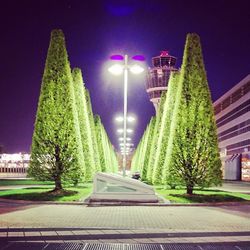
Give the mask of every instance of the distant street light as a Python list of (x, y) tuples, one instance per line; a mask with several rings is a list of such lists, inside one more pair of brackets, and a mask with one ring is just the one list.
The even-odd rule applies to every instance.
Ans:
[(135, 117), (131, 116), (128, 116), (127, 119), (128, 122), (134, 122), (135, 121)]
[(121, 134), (123, 133), (123, 129), (117, 129), (117, 132)]
[(119, 122), (123, 122), (123, 117), (121, 116), (119, 116), (115, 118), (115, 121)]
[[(135, 117), (133, 116), (127, 116), (127, 121), (130, 123), (135, 121)], [(123, 122), (123, 120), (124, 120), (122, 116), (117, 116), (116, 118), (115, 116), (115, 121), (121, 123), (119, 122)]]
[[(124, 133), (124, 129), (120, 129), (122, 128), (118, 129), (117, 128), (117, 132), (120, 134)], [(132, 129), (127, 129), (126, 132), (131, 134), (133, 131)], [(125, 140), (126, 142), (126, 137)], [(124, 139), (123, 138), (123, 140), (124, 140)]]

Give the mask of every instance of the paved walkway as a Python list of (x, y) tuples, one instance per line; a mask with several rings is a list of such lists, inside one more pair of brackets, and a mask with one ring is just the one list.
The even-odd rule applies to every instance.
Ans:
[(236, 181), (224, 181), (221, 187), (213, 187), (210, 189), (216, 189), (226, 191), (232, 192), (249, 193), (250, 195), (250, 182)]
[(2, 213), (0, 216), (0, 237), (5, 240), (8, 236), (8, 241), (29, 241), (58, 242), (76, 241), (80, 242), (133, 243), (171, 243), (176, 242), (180, 243), (209, 242), (249, 242), (250, 246), (250, 205), (213, 207), (136, 207), (132, 206), (108, 207), (89, 207), (81, 205), (31, 205), (19, 204), (10, 206), (10, 210), (8, 210), (9, 203), (1, 204), (0, 210)]

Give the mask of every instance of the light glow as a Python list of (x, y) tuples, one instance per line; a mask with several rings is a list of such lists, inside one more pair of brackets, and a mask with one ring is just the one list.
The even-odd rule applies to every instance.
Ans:
[(144, 68), (137, 64), (135, 64), (130, 67), (130, 71), (134, 74), (139, 74), (143, 72), (144, 70)]
[(135, 120), (136, 119), (132, 116), (128, 116), (127, 119), (128, 122), (134, 122)]
[[(122, 138), (124, 137), (120, 137), (118, 140), (122, 142), (123, 142), (124, 139)], [(131, 141), (131, 138), (128, 137), (127, 136), (126, 141)]]
[(121, 134), (122, 132), (123, 134), (123, 129), (117, 129), (117, 132)]
[(124, 121), (123, 120), (123, 117), (121, 116), (117, 116), (115, 119), (115, 121), (120, 122)]
[[(123, 116), (117, 116), (116, 118), (115, 116), (115, 121), (118, 122), (123, 122), (124, 120)], [(135, 117), (131, 116), (128, 116), (127, 119), (128, 123), (129, 121), (130, 123), (135, 121)]]
[(119, 64), (115, 64), (110, 67), (108, 69), (109, 72), (114, 75), (121, 75), (123, 71), (123, 66)]
[(132, 133), (134, 131), (131, 129), (127, 129), (127, 133)]

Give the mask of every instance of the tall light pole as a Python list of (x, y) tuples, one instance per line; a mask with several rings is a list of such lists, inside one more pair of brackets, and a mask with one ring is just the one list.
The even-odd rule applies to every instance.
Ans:
[[(123, 157), (123, 161), (122, 168), (123, 175), (125, 178), (126, 172), (126, 168), (127, 160), (125, 147), (127, 142), (127, 103), (128, 83), (128, 71), (133, 72), (131, 73), (138, 74), (144, 72), (144, 68), (137, 64), (129, 65), (128, 64), (128, 55), (123, 56), (121, 55), (115, 55), (110, 57), (113, 60), (121, 60), (125, 61), (123, 65), (119, 64), (115, 64), (108, 69), (112, 74), (117, 75), (124, 74), (124, 103), (123, 124), (123, 134), (124, 152), (122, 153)], [(144, 61), (144, 57), (142, 56), (137, 55), (132, 58), (132, 59), (140, 61)]]
[[(126, 144), (127, 128), (127, 94), (128, 76), (128, 55), (125, 55), (124, 60), (124, 108), (123, 125), (123, 137), (124, 149)], [(124, 152), (123, 155), (123, 168), (122, 166), (123, 175), (125, 178), (126, 172), (126, 152)]]

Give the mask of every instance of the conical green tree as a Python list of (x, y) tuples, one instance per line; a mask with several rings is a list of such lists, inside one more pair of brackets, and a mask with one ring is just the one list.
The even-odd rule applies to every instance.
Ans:
[(92, 173), (94, 172), (95, 164), (95, 155), (92, 137), (92, 133), (93, 133), (90, 120), (88, 108), (88, 100), (85, 95), (85, 93), (86, 89), (85, 89), (81, 71), (79, 68), (74, 68), (72, 72), (73, 79), (74, 85), (74, 90), (76, 102), (76, 108), (77, 108), (79, 124), (81, 136), (83, 152), (86, 166), (85, 173), (86, 180), (89, 181), (92, 179)]
[(102, 123), (101, 129), (102, 133), (102, 142), (104, 154), (106, 166), (106, 171), (108, 172), (112, 172), (111, 165), (111, 161), (109, 151), (110, 150), (108, 137), (104, 127)]
[(143, 134), (141, 141), (142, 141), (140, 147), (138, 162), (138, 169), (140, 172), (141, 174), (143, 167), (145, 155), (148, 139), (149, 125), (151, 123), (149, 123), (146, 128)]
[(101, 121), (100, 116), (96, 115), (94, 120), (95, 122), (96, 132), (97, 144), (98, 148), (100, 161), (101, 171), (104, 172), (117, 172), (118, 170), (118, 163), (116, 154), (110, 141), (108, 137), (105, 129)]
[(154, 166), (155, 156), (158, 145), (159, 129), (159, 125), (160, 127), (162, 117), (164, 104), (166, 100), (166, 94), (167, 93), (163, 92), (161, 98), (159, 108), (156, 115), (156, 119), (154, 129), (152, 140), (152, 142), (150, 150), (148, 163), (147, 170), (147, 180), (148, 182), (152, 182), (153, 180)]
[(113, 173), (118, 171), (118, 164), (116, 156), (113, 145), (111, 143), (109, 139), (109, 146), (110, 162), (110, 169), (112, 173), (113, 171)]
[(140, 171), (139, 166), (139, 155), (141, 147), (142, 141), (142, 139), (141, 139), (138, 144), (134, 152), (133, 157), (131, 163), (131, 172), (134, 173), (136, 171)]
[(30, 166), (28, 172), (29, 176), (39, 180), (53, 180), (55, 183), (55, 191), (59, 191), (63, 189), (62, 185), (62, 181), (74, 182), (75, 183), (82, 179), (84, 174), (84, 160), (78, 120), (74, 96), (74, 90), (70, 66), (66, 49), (64, 35), (61, 30), (53, 30), (51, 36), (42, 83), (32, 141)]
[(85, 94), (87, 103), (87, 107), (89, 119), (91, 132), (91, 136), (92, 144), (94, 155), (94, 163), (93, 170), (95, 173), (101, 171), (100, 160), (98, 148), (97, 144), (97, 140), (95, 128), (94, 117), (92, 109), (91, 99), (90, 96), (89, 92), (85, 87)]
[(105, 147), (104, 145), (103, 134), (101, 120), (99, 115), (95, 115), (94, 117), (96, 132), (97, 142), (99, 154), (101, 170), (103, 172), (107, 172), (107, 168), (108, 168), (105, 157), (104, 153)]
[[(181, 73), (177, 74), (179, 75), (175, 75), (175, 79), (174, 81), (170, 81), (169, 89), (169, 93), (170, 99), (175, 98), (175, 101), (173, 106), (173, 110), (168, 109), (168, 112), (172, 112), (172, 117), (171, 121), (169, 125), (170, 126), (169, 131), (168, 141), (167, 141), (165, 157), (163, 165), (162, 183), (168, 185), (172, 188), (174, 188), (178, 185), (183, 184), (180, 180), (180, 178), (176, 177), (175, 173), (173, 172), (174, 170), (174, 166), (172, 165), (173, 147), (173, 143), (175, 136), (176, 129), (176, 125), (178, 120), (178, 112), (180, 104), (181, 98), (182, 87), (182, 83), (180, 80)], [(175, 87), (171, 86), (175, 84)]]
[(141, 175), (141, 179), (145, 181), (146, 180), (147, 180), (148, 163), (149, 159), (149, 155), (151, 147), (151, 145), (154, 129), (156, 118), (154, 117), (152, 117), (148, 126), (147, 133), (145, 138), (145, 142), (143, 146), (144, 150), (141, 157), (142, 158), (141, 169), (140, 171)]
[(158, 183), (159, 185), (162, 181), (162, 178), (165, 159), (167, 146), (170, 133), (170, 127), (172, 119), (175, 102), (176, 92), (177, 90), (179, 73), (177, 72), (172, 72), (170, 77), (166, 99), (166, 100), (163, 106), (163, 112), (161, 122), (159, 128), (159, 135), (157, 139), (157, 147), (155, 156), (154, 165), (153, 170), (154, 168), (153, 177), (153, 183)]
[(203, 186), (216, 185), (221, 183), (221, 162), (219, 157), (219, 153), (215, 121), (214, 116), (211, 98), (206, 75), (199, 36), (196, 34), (188, 34), (186, 41), (180, 79), (181, 93), (180, 95), (179, 106), (173, 116), (177, 116), (176, 122), (173, 126), (171, 133), (173, 133), (171, 159), (167, 168), (172, 180), (174, 179), (186, 185), (187, 194), (192, 194), (194, 186)]

